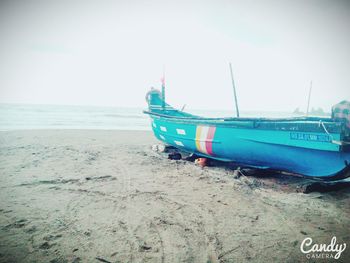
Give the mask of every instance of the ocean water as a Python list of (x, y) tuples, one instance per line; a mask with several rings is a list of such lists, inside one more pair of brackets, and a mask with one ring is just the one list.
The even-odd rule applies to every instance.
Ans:
[(144, 115), (141, 108), (127, 108), (107, 107), (85, 106), (47, 105), (35, 105), (13, 104), (0, 104), (0, 130), (14, 130), (37, 129), (100, 129), (109, 130), (113, 129), (122, 130), (150, 130), (150, 122), (148, 116)]
[[(149, 116), (142, 113), (143, 108), (127, 108), (109, 107), (87, 106), (41, 105), (13, 104), (0, 104), (0, 130), (13, 130), (36, 129), (90, 129), (119, 130), (151, 130)], [(204, 110), (188, 110), (188, 112), (201, 116), (216, 117), (226, 117), (235, 116), (234, 111)], [(291, 117), (293, 114), (280, 112), (242, 112), (242, 117)]]

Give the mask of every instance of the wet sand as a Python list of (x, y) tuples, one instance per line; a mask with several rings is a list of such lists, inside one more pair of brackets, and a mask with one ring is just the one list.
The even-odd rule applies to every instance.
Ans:
[(350, 188), (334, 192), (305, 194), (298, 190), (306, 180), (285, 176), (284, 180), (274, 176), (261, 177), (251, 176), (233, 177), (234, 171), (226, 167), (200, 167), (189, 161), (167, 160), (166, 155), (152, 151), (151, 146), (157, 142), (150, 132), (124, 131), (82, 131), (78, 130), (48, 131), (32, 131), (0, 132), (0, 262), (321, 262), (327, 261), (316, 259), (309, 261), (299, 248), (303, 238), (310, 237), (316, 242), (329, 244), (332, 237), (336, 236), (338, 243), (347, 243), (347, 247), (337, 262), (346, 262), (350, 257)]

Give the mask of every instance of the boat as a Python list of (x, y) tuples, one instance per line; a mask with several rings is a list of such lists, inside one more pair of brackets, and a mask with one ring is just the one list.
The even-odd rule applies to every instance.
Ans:
[(174, 108), (165, 101), (164, 90), (151, 89), (146, 96), (149, 108), (143, 112), (150, 116), (152, 128), (155, 137), (165, 144), (173, 146), (184, 152), (192, 153), (200, 157), (209, 158), (227, 162), (232, 162), (243, 168), (269, 169), (307, 177), (329, 180), (339, 180), (350, 176), (350, 126), (345, 119), (339, 119), (332, 117), (261, 118), (230, 117), (226, 118), (210, 118), (194, 115)]

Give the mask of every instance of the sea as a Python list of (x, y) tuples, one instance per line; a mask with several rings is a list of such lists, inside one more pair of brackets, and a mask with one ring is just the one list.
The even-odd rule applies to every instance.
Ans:
[[(0, 131), (21, 130), (44, 129), (90, 129), (113, 130), (151, 130), (149, 115), (143, 114), (143, 108), (129, 108), (113, 107), (91, 106), (46, 105), (18, 104), (0, 104)], [(217, 110), (196, 110), (186, 109), (186, 111), (197, 115), (209, 117), (231, 117), (236, 115), (233, 111)], [(240, 113), (242, 117), (292, 117), (293, 114), (285, 112), (244, 112)]]

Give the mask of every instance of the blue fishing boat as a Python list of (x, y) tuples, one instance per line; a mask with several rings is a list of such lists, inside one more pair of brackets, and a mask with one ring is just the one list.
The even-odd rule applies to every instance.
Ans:
[(195, 154), (199, 156), (235, 163), (237, 166), (282, 171), (314, 178), (331, 179), (340, 179), (350, 176), (350, 129), (346, 119), (318, 117), (283, 118), (278, 119), (262, 118), (240, 118), (236, 117), (222, 118), (209, 118), (193, 115), (174, 108), (165, 102), (164, 93), (152, 88), (147, 94), (148, 110), (143, 111), (151, 117), (151, 124), (155, 137), (165, 144), (174, 146), (183, 151)]

